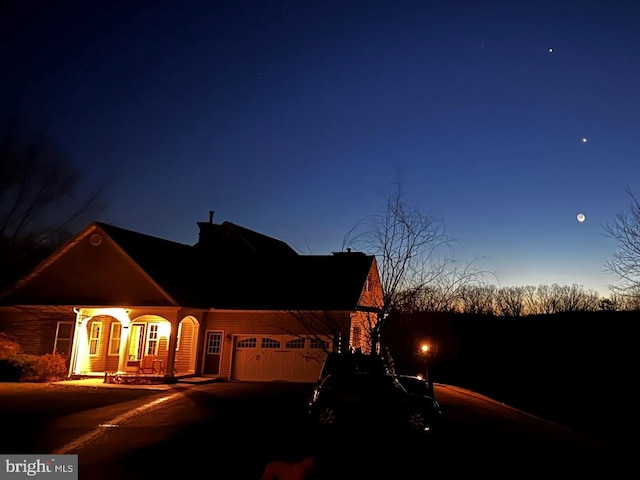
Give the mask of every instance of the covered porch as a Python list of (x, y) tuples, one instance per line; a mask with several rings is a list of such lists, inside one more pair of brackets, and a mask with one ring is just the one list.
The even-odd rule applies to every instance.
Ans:
[(75, 308), (76, 318), (70, 358), (69, 377), (74, 379), (96, 377), (103, 378), (110, 383), (118, 383), (134, 377), (144, 383), (156, 383), (181, 377), (194, 376), (196, 369), (197, 344), (200, 323), (194, 315), (181, 316), (167, 312), (152, 313), (134, 309), (118, 308)]

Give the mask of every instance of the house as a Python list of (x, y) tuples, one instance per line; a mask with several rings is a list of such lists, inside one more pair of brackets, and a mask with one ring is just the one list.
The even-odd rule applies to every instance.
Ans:
[(0, 330), (14, 336), (25, 352), (38, 355), (56, 352), (68, 357), (70, 379), (109, 374), (154, 374), (170, 381), (178, 377), (198, 375), (243, 381), (315, 381), (327, 352), (356, 348), (368, 351), (370, 326), (375, 324), (383, 296), (375, 257), (359, 252), (337, 252), (330, 255), (299, 255), (286, 243), (229, 222), (214, 224), (212, 211), (207, 222), (199, 222), (199, 240), (193, 245), (178, 243), (99, 222), (92, 223), (0, 297)]

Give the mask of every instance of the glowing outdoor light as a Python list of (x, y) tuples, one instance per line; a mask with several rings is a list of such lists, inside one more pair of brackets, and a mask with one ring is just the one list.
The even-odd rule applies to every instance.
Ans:
[[(427, 342), (423, 342), (420, 346), (420, 350), (419, 350), (424, 362), (424, 374), (423, 379), (428, 383), (429, 389), (433, 395), (433, 380), (430, 374), (429, 365), (431, 345)], [(419, 375), (422, 377), (422, 374)]]

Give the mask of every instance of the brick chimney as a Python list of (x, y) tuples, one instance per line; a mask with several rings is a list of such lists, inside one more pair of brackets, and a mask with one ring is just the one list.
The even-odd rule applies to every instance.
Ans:
[(209, 213), (209, 222), (196, 222), (199, 227), (199, 238), (198, 245), (205, 245), (209, 243), (213, 238), (217, 226), (213, 222), (214, 211), (210, 210)]

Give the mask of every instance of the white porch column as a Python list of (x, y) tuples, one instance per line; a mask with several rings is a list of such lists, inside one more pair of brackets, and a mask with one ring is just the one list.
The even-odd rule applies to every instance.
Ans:
[(129, 344), (130, 331), (131, 331), (129, 322), (126, 324), (122, 323), (122, 324), (119, 353), (118, 367), (118, 371), (121, 372), (125, 371), (126, 367), (126, 363), (128, 360), (128, 350), (127, 348)]
[(70, 366), (69, 372), (69, 376), (82, 374), (88, 355), (88, 338), (85, 326), (91, 317), (90, 315), (87, 315), (86, 309), (80, 308), (74, 308), (74, 312), (76, 313), (76, 322), (74, 330), (72, 350)]

